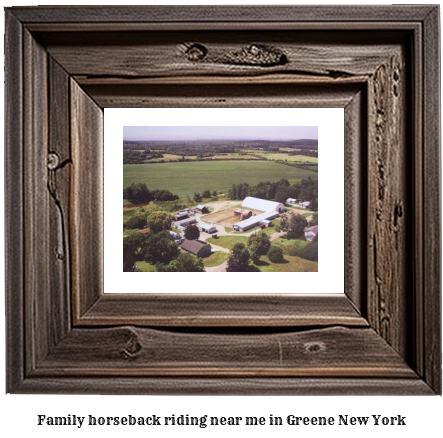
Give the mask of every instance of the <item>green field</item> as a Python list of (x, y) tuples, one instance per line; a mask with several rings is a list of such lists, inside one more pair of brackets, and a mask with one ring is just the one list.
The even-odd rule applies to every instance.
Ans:
[(220, 251), (215, 251), (211, 253), (211, 255), (202, 259), (205, 267), (212, 267), (217, 266), (223, 263), (228, 260), (229, 256), (227, 253)]
[(272, 243), (273, 246), (276, 246), (281, 247), (285, 255), (289, 255), (289, 250), (293, 247), (302, 248), (306, 246), (309, 242), (303, 239), (287, 239), (283, 237), (282, 237), (275, 239)]
[[(262, 272), (318, 272), (318, 262), (309, 261), (296, 256), (290, 256), (288, 253), (289, 248), (295, 245), (301, 247), (309, 243), (301, 239), (293, 240), (289, 240), (282, 238), (278, 238), (272, 242), (272, 246), (277, 246), (282, 248), (284, 253), (284, 262), (280, 263), (272, 263), (267, 256), (262, 256), (257, 264), (251, 266), (251, 270), (258, 270)], [(248, 238), (245, 237), (223, 236), (217, 239), (209, 238), (206, 242), (216, 245), (222, 246), (231, 250), (236, 243), (244, 243), (246, 246)]]
[[(262, 256), (259, 262), (255, 266), (262, 272), (318, 272), (318, 262), (309, 261), (296, 256), (284, 255), (284, 263), (275, 263), (271, 262), (267, 256)], [(294, 292), (297, 291), (297, 286), (295, 281), (293, 288)]]
[(152, 265), (149, 263), (145, 261), (138, 261), (134, 264), (140, 269), (140, 272), (157, 272), (157, 271), (154, 265)]
[(175, 163), (124, 165), (124, 187), (141, 182), (146, 184), (150, 190), (157, 189), (166, 189), (182, 198), (187, 195), (192, 196), (196, 192), (200, 192), (206, 189), (215, 190), (220, 193), (227, 193), (233, 184), (246, 183), (254, 185), (261, 181), (269, 181), (273, 182), (285, 178), (292, 184), (307, 178), (316, 176), (313, 172), (281, 164), (271, 161), (225, 161), (216, 161), (218, 162), (204, 161)]
[(261, 151), (251, 151), (247, 150), (249, 151), (244, 151), (255, 155), (260, 156), (269, 160), (283, 160), (294, 162), (301, 162), (318, 163), (318, 157), (314, 157), (303, 155), (291, 155), (288, 153), (265, 152)]
[(206, 242), (215, 245), (226, 248), (230, 250), (232, 250), (235, 244), (238, 243), (242, 243), (246, 246), (248, 239), (248, 237), (244, 236), (222, 236), (216, 239), (214, 238), (210, 238), (206, 239)]

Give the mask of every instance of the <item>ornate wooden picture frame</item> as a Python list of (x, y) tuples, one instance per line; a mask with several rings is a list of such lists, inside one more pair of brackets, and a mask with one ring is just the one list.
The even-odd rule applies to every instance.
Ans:
[[(46, 7), (6, 8), (6, 77), (5, 96), (7, 367), (7, 393), (283, 394), (441, 394), (440, 209), (439, 6), (310, 7), (199, 7)], [(345, 109), (345, 294), (309, 295), (157, 295), (103, 294), (103, 109), (107, 107), (340, 107)]]

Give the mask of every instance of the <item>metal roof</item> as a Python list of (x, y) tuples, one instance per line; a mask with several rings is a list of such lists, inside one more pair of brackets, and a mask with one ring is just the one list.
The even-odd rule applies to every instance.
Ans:
[(278, 212), (274, 211), (269, 211), (255, 216), (253, 216), (240, 222), (233, 224), (241, 228), (246, 228), (258, 223), (263, 220), (273, 219), (279, 215)]
[(261, 211), (269, 212), (270, 211), (279, 211), (284, 209), (284, 205), (281, 203), (262, 199), (253, 197), (247, 197), (243, 200), (242, 207), (246, 207)]
[(197, 240), (190, 240), (186, 239), (181, 243), (180, 247), (194, 254), (197, 254), (202, 248), (206, 247), (210, 249), (211, 245), (205, 242), (204, 242)]

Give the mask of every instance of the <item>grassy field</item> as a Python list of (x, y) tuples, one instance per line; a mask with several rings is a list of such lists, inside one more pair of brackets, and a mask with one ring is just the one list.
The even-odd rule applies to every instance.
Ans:
[(241, 236), (245, 234), (249, 235), (251, 232), (255, 232), (257, 234), (261, 232), (262, 232), (269, 236), (276, 232), (276, 227), (280, 220), (276, 219), (272, 221), (274, 225), (273, 227), (267, 227), (263, 228), (263, 229), (258, 226), (252, 228), (245, 231), (237, 231), (233, 229), (228, 229), (228, 227), (225, 227), (225, 230), (231, 233)]
[(135, 216), (147, 213), (157, 208), (157, 206), (155, 202), (151, 202), (150, 204), (146, 204), (133, 206), (128, 202), (127, 201), (124, 205), (123, 212), (123, 222), (124, 224), (131, 218)]
[[(255, 266), (262, 272), (318, 272), (318, 262), (309, 261), (296, 256), (291, 256), (284, 254), (284, 263), (271, 263), (267, 256), (262, 256), (259, 262)], [(296, 283), (294, 283), (294, 292), (296, 292)]]
[(270, 152), (252, 151), (247, 151), (249, 152), (267, 159), (270, 160), (284, 160), (294, 162), (301, 162), (318, 163), (318, 157), (314, 157), (303, 155), (291, 155), (287, 153), (274, 153)]
[(134, 264), (140, 269), (140, 272), (157, 272), (155, 266), (150, 264), (150, 263), (143, 261), (138, 261)]
[(248, 237), (244, 236), (222, 236), (218, 238), (217, 239), (211, 238), (206, 239), (206, 243), (207, 242), (214, 245), (226, 248), (230, 250), (232, 250), (235, 244), (238, 243), (242, 243), (246, 245), (248, 240)]
[(196, 192), (200, 192), (206, 189), (216, 190), (220, 193), (226, 193), (232, 185), (246, 182), (250, 185), (254, 185), (261, 181), (277, 181), (285, 177), (292, 185), (308, 177), (315, 177), (314, 173), (306, 170), (292, 167), (270, 161), (227, 161), (207, 162), (203, 161), (178, 163), (124, 165), (124, 188), (133, 183), (145, 182), (149, 189), (166, 189), (182, 198), (187, 195), (192, 196)]
[(220, 251), (215, 251), (211, 253), (211, 255), (202, 259), (205, 267), (212, 267), (217, 266), (223, 263), (228, 260), (229, 256), (227, 253)]
[[(282, 248), (284, 253), (284, 262), (280, 263), (272, 263), (267, 256), (262, 256), (257, 264), (251, 266), (251, 271), (258, 270), (262, 272), (318, 272), (318, 262), (314, 262), (295, 256), (290, 256), (288, 253), (289, 248), (295, 245), (301, 247), (306, 245), (309, 243), (301, 239), (293, 240), (288, 240), (283, 238), (279, 238), (272, 242), (272, 246), (277, 246)], [(216, 239), (207, 239), (207, 242), (216, 245), (232, 250), (235, 243), (243, 243), (246, 245), (248, 238), (239, 236), (223, 236)], [(206, 265), (206, 261), (204, 266), (217, 266), (215, 265)]]
[(285, 255), (289, 254), (289, 249), (295, 246), (298, 248), (301, 248), (307, 245), (309, 242), (303, 239), (287, 239), (283, 237), (279, 237), (272, 242), (272, 245), (275, 246), (282, 248), (283, 251)]

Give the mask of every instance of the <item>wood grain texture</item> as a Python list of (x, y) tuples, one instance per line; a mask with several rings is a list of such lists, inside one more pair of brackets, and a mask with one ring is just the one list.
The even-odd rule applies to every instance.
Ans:
[(158, 330), (128, 326), (101, 329), (75, 329), (53, 349), (32, 375), (88, 375), (143, 376), (168, 375), (185, 376), (189, 375), (210, 376), (253, 376), (354, 377), (358, 375), (368, 377), (391, 377), (417, 379), (416, 375), (406, 364), (372, 329), (366, 328), (357, 330), (341, 327), (332, 327), (285, 332), (267, 333), (251, 333), (239, 330), (230, 332), (222, 331), (215, 334), (211, 331), (182, 331)]
[(23, 182), (21, 177), (23, 173), (23, 108), (21, 100), (23, 93), (23, 81), (22, 24), (7, 10), (5, 16), (5, 84), (5, 148), (5, 209), (8, 213), (5, 217), (5, 284), (6, 322), (7, 326), (15, 328), (6, 330), (6, 346), (8, 353), (6, 357), (6, 385), (10, 390), (18, 387), (23, 383), (24, 369), (24, 354), (23, 341), (24, 335), (23, 312), (24, 293), (25, 289), (23, 274), (24, 269), (23, 258), (25, 237), (22, 232), (24, 205), (23, 194)]
[(425, 18), (435, 7), (431, 5), (395, 6), (362, 6), (354, 5), (350, 7), (338, 6), (296, 6), (199, 6), (195, 8), (183, 8), (178, 6), (116, 7), (70, 7), (60, 8), (47, 6), (39, 7), (14, 7), (9, 9), (20, 20), (27, 23), (98, 23), (145, 22), (149, 23), (170, 22), (191, 22), (194, 26), (200, 22), (222, 23), (226, 26), (234, 22), (249, 23), (263, 22), (265, 24), (275, 22), (279, 23), (290, 22), (294, 23), (307, 21), (315, 23), (324, 22), (352, 22), (362, 23), (374, 21), (387, 22), (417, 21)]
[(148, 294), (105, 294), (78, 320), (78, 326), (88, 326), (124, 324), (171, 327), (298, 327), (342, 325), (348, 327), (367, 327), (368, 323), (355, 309), (344, 294), (312, 295), (275, 295), (241, 294), (237, 295), (185, 294), (164, 295)]
[[(37, 362), (45, 357), (55, 342), (51, 325), (47, 323), (51, 321), (53, 310), (51, 304), (51, 281), (50, 272), (47, 268), (52, 256), (49, 243), (50, 239), (49, 227), (50, 219), (49, 209), (51, 201), (47, 186), (47, 140), (48, 94), (46, 77), (47, 73), (47, 58), (44, 48), (33, 39), (29, 32), (24, 31), (23, 39), (24, 62), (23, 95), (25, 101), (23, 119), (29, 122), (24, 124), (24, 147), (23, 165), (24, 199), (23, 232), (26, 237), (24, 251), (24, 268), (25, 288), (32, 293), (26, 294), (24, 308), (26, 359), (26, 366), (29, 371), (35, 368)], [(37, 119), (41, 123), (34, 123)]]
[(367, 100), (365, 91), (362, 87), (362, 91), (356, 92), (345, 108), (345, 162), (344, 187), (346, 203), (344, 207), (345, 233), (345, 238), (344, 242), (346, 258), (345, 265), (345, 292), (363, 317), (367, 318), (367, 295), (361, 292), (366, 288), (366, 253), (365, 236), (367, 228), (364, 204), (367, 180), (366, 166), (367, 150), (367, 134), (365, 122), (367, 118)]
[(431, 37), (438, 32), (440, 18), (438, 9), (434, 8), (432, 12), (426, 17), (424, 39), (428, 42), (425, 47), (423, 70), (424, 84), (425, 89), (423, 99), (426, 104), (424, 108), (423, 134), (424, 138), (423, 199), (424, 212), (423, 217), (424, 230), (423, 241), (423, 271), (421, 276), (423, 280), (424, 294), (422, 319), (423, 329), (422, 335), (424, 342), (422, 353), (424, 364), (423, 374), (430, 386), (441, 393), (442, 387), (442, 367), (441, 344), (442, 339), (441, 322), (441, 280), (439, 274), (441, 269), (441, 194), (436, 188), (441, 188), (441, 130), (440, 125), (441, 115), (440, 111), (441, 87), (440, 82), (434, 78), (440, 78), (440, 62), (434, 53), (440, 53), (440, 39)]
[(223, 85), (205, 84), (157, 85), (88, 85), (84, 86), (85, 91), (92, 96), (95, 102), (102, 106), (111, 108), (120, 107), (130, 107), (134, 108), (149, 107), (162, 107), (166, 108), (183, 107), (221, 107), (246, 108), (255, 107), (266, 108), (271, 106), (284, 108), (299, 107), (345, 107), (359, 88), (359, 84), (345, 84), (338, 86), (318, 82), (314, 84), (304, 84), (296, 87), (292, 84), (228, 84)]
[[(411, 358), (414, 367), (419, 375), (424, 376), (424, 323), (423, 319), (424, 313), (424, 308), (425, 290), (423, 278), (424, 266), (424, 236), (423, 230), (425, 218), (424, 216), (423, 193), (422, 189), (423, 185), (423, 162), (424, 148), (422, 147), (424, 135), (423, 129), (424, 115), (424, 80), (416, 80), (412, 86), (412, 98), (413, 106), (412, 110), (416, 115), (414, 122), (411, 126), (414, 145), (412, 158), (413, 162), (414, 194), (412, 202), (413, 208), (413, 230), (415, 238), (411, 246), (413, 255), (412, 259), (412, 263), (414, 274), (414, 311), (412, 315), (414, 323), (412, 332), (414, 339), (414, 351)], [(413, 46), (413, 56), (415, 60), (412, 72), (415, 78), (421, 78), (423, 73), (423, 66), (424, 62), (423, 57), (423, 36), (421, 32), (414, 33)]]
[(103, 293), (103, 152), (103, 111), (79, 87), (71, 78), (70, 88), (71, 140), (71, 158), (73, 165), (73, 172), (69, 211), (70, 215), (70, 248), (72, 260), (71, 276), (73, 315), (74, 320), (90, 308)]
[(50, 231), (50, 255), (53, 261), (49, 265), (52, 270), (51, 275), (51, 307), (53, 311), (52, 322), (54, 326), (53, 330), (56, 343), (62, 339), (69, 330), (71, 325), (70, 296), (70, 256), (69, 215), (71, 172), (72, 163), (69, 132), (70, 128), (69, 75), (53, 59), (49, 58), (48, 65), (49, 88), (48, 93), (48, 115), (49, 119), (48, 132), (47, 167), (47, 187), (52, 201), (49, 210), (50, 221), (48, 226)]
[(378, 68), (369, 82), (369, 105), (371, 109), (368, 115), (368, 196), (367, 200), (368, 218), (367, 238), (368, 242), (368, 317), (371, 324), (380, 334), (385, 339), (404, 356), (408, 345), (406, 338), (408, 320), (407, 301), (408, 276), (407, 261), (407, 234), (405, 222), (406, 212), (408, 207), (406, 187), (407, 183), (406, 168), (408, 148), (404, 133), (406, 113), (402, 109), (405, 105), (403, 84), (405, 79), (403, 54), (399, 53), (390, 58)]
[[(7, 231), (7, 383), (9, 392), (254, 394), (441, 394), (440, 191), (434, 188), (440, 181), (440, 147), (438, 7), (313, 7), (85, 8), (7, 8), (6, 97)], [(103, 107), (143, 107), (242, 107), (320, 107), (337, 106), (345, 108), (346, 136), (346, 241), (346, 296), (313, 297), (269, 296), (102, 296), (102, 214)], [(285, 56), (285, 62), (267, 63), (255, 44)], [(205, 55), (185, 50), (195, 41), (204, 47)]]
[(196, 395), (283, 395), (289, 396), (300, 395), (309, 396), (342, 395), (350, 396), (355, 395), (434, 395), (433, 391), (421, 379), (364, 378), (332, 378), (250, 377), (201, 378), (197, 377), (157, 377), (145, 378), (115, 377), (110, 378), (106, 377), (89, 377), (84, 379), (68, 377), (55, 377), (35, 378), (26, 380), (22, 386), (17, 389), (16, 393), (48, 393), (57, 394), (66, 392), (72, 394), (134, 394), (175, 395), (179, 394)]
[[(346, 36), (341, 35), (341, 39), (332, 44), (330, 33), (318, 34), (311, 42), (305, 32), (284, 31), (276, 32), (257, 32), (245, 30), (241, 32), (176, 32), (125, 33), (124, 40), (119, 34), (97, 33), (86, 34), (72, 42), (72, 33), (59, 33), (39, 38), (43, 41), (48, 51), (58, 62), (75, 75), (110, 78), (168, 77), (196, 75), (202, 77), (210, 75), (246, 76), (258, 76), (265, 73), (307, 74), (314, 77), (335, 78), (371, 73), (393, 52), (393, 46), (400, 43), (406, 37), (406, 33), (389, 37), (389, 33), (380, 35), (374, 34), (369, 41), (366, 33), (366, 40), (358, 45), (359, 35), (353, 35), (354, 46), (351, 54), (346, 46)], [(235, 54), (252, 46), (264, 45), (283, 54), (286, 60), (286, 64), (274, 66), (245, 65), (231, 61)], [(188, 47), (194, 43), (203, 46), (207, 52), (206, 56), (199, 60), (189, 60)], [(303, 40), (296, 45), (291, 42)], [(393, 41), (388, 44), (382, 41)]]

